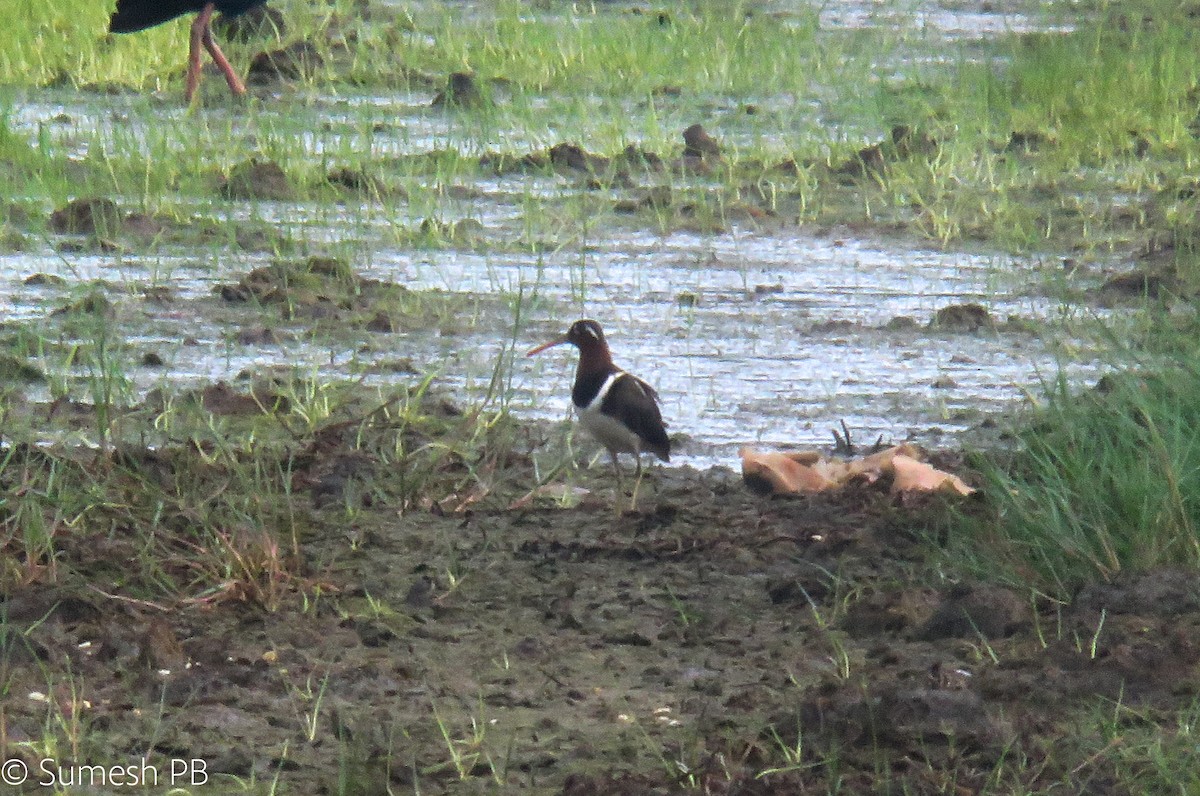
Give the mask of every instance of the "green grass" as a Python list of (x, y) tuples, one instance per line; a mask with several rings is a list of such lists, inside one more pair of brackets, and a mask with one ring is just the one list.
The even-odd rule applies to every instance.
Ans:
[[(392, 505), (403, 514), (448, 499), (453, 506), (472, 495), (481, 500), (497, 490), (501, 502), (512, 498), (495, 463), (507, 456), (515, 437), (506, 414), (477, 408), (463, 415), (447, 414), (439, 398), (428, 395), (429, 378), (387, 394), (348, 383), (318, 381), (301, 375), (234, 387), (227, 400), (222, 393), (167, 393), (135, 407), (128, 403), (120, 361), (105, 357), (104, 340), (98, 338), (80, 351), (88, 402), (63, 405), (61, 422), (31, 426), (28, 413), (11, 409), (5, 413), (5, 451), (0, 473), (7, 492), (0, 502), (0, 546), (6, 565), (0, 576), (0, 589), (44, 577), (71, 580), (77, 575), (150, 601), (199, 602), (242, 598), (272, 610), (286, 594), (298, 595), (311, 585), (299, 575), (301, 538), (314, 527), (309, 510), (297, 511), (296, 502), (310, 503), (353, 519), (364, 505)], [(333, 477), (324, 493), (319, 487), (328, 455), (358, 462), (346, 478)], [(71, 444), (36, 445), (46, 435), (76, 435), (100, 444), (96, 450)], [(95, 544), (115, 555), (97, 554)]]
[(1101, 389), (1077, 389), (1061, 379), (1051, 384), (1043, 407), (1023, 420), (1013, 455), (982, 458), (987, 480), (986, 504), (950, 531), (952, 559), (961, 567), (1004, 578), (1021, 587), (1032, 587), (1060, 599), (1069, 599), (1080, 585), (1098, 579), (1109, 580), (1121, 573), (1171, 565), (1200, 568), (1200, 449), (1194, 432), (1200, 421), (1200, 369), (1196, 369), (1196, 349), (1193, 344), (1177, 346), (1171, 359), (1149, 368), (1117, 371), (1105, 378)]
[[(1200, 787), (1200, 776), (1195, 765), (1197, 734), (1200, 729), (1200, 703), (1192, 701), (1177, 708), (1161, 709), (1116, 703), (1102, 703), (1071, 717), (1064, 733), (1064, 741), (1054, 750), (1053, 757), (1064, 754), (1082, 762), (1060, 773), (1062, 785), (1071, 792), (1091, 792), (1096, 789), (1109, 788), (1128, 793), (1169, 793), (1192, 794)], [(1022, 766), (1008, 766), (1014, 774)], [(1031, 771), (1033, 761), (1024, 761)]]
[[(334, 168), (356, 168), (398, 191), (350, 211), (363, 223), (381, 217), (412, 231), (426, 218), (447, 221), (477, 213), (484, 200), (452, 200), (446, 193), (491, 176), (476, 158), (491, 149), (519, 157), (565, 140), (610, 157), (632, 143), (672, 159), (683, 127), (700, 120), (725, 144), (727, 167), (701, 181), (671, 173), (656, 178), (699, 209), (700, 223), (670, 210), (621, 218), (571, 184), (552, 195), (499, 195), (496, 201), (522, 206), (525, 228), (493, 245), (534, 249), (576, 239), (582, 219), (596, 218), (657, 229), (721, 228), (751, 204), (804, 223), (900, 225), (945, 246), (979, 239), (1010, 250), (1071, 249), (1098, 255), (1169, 239), (1177, 244), (1178, 270), (1188, 284), (1199, 285), (1194, 198), (1184, 195), (1200, 153), (1193, 131), (1200, 58), (1184, 7), (1162, 1), (1147, 8), (1150, 23), (1126, 20), (1121, 9), (1099, 9), (1073, 32), (999, 37), (992, 43), (957, 47), (904, 27), (822, 31), (810, 10), (782, 18), (745, 6), (697, 2), (670, 9), (669, 18), (604, 6), (542, 11), (514, 1), (460, 15), (433, 4), (413, 4), (396, 15), (364, 19), (346, 2), (329, 9), (282, 1), (291, 39), (311, 39), (327, 56), (327, 67), (266, 103), (251, 102), (230, 116), (176, 111), (185, 20), (131, 36), (104, 37), (106, 7), (77, 2), (73, 5), (21, 3), (32, 24), (0, 33), (0, 86), (116, 84), (132, 91), (161, 88), (166, 100), (120, 98), (132, 123), (111, 128), (45, 126), (32, 147), (0, 121), (0, 163), (21, 194), (57, 207), (73, 196), (120, 194), (145, 211), (181, 215), (238, 164), (255, 157), (277, 162), (295, 186), (297, 198), (324, 206), (340, 196), (325, 179)], [(393, 108), (338, 107), (338, 97), (415, 91), (418, 103), (439, 87), (449, 71), (471, 69), (499, 97), (495, 105), (451, 112), (414, 107), (399, 124)], [(940, 145), (928, 155), (892, 159), (885, 173), (848, 181), (830, 173), (900, 123), (933, 135)], [(411, 122), (439, 130), (430, 149), (397, 156), (376, 150), (379, 134), (403, 137)], [(231, 55), (242, 68), (252, 52), (275, 43), (235, 44)], [(1041, 137), (1030, 150), (1006, 148), (1013, 131)], [(209, 80), (204, 101), (227, 105), (221, 80)], [(801, 165), (798, 176), (771, 172), (771, 167), (792, 157)], [(165, 100), (177, 123), (155, 124)], [(553, 217), (565, 207), (567, 223)]]
[[(3, 222), (6, 246), (37, 241), (49, 212), (80, 196), (112, 196), (122, 208), (163, 218), (164, 233), (130, 245), (139, 255), (182, 248), (216, 268), (270, 254), (334, 253), (356, 263), (386, 248), (540, 252), (581, 249), (576, 289), (581, 304), (590, 281), (585, 247), (611, 229), (713, 231), (747, 219), (747, 207), (772, 210), (785, 229), (851, 224), (865, 233), (898, 231), (948, 247), (981, 242), (992, 248), (1101, 258), (1168, 244), (1185, 293), (1200, 286), (1196, 178), (1200, 47), (1188, 7), (1176, 2), (1090, 8), (1072, 33), (1000, 35), (980, 44), (949, 45), (912, 27), (822, 31), (814, 5), (782, 19), (747, 3), (689, 2), (637, 14), (622, 4), (498, 2), (465, 9), (420, 2), (365, 20), (352, 4), (277, 0), (289, 23), (286, 41), (312, 39), (327, 65), (303, 80), (272, 87), (270, 99), (232, 103), (220, 79), (207, 78), (199, 110), (182, 107), (186, 19), (126, 37), (104, 34), (112, 2), (13, 0), (16, 22), (0, 34), (0, 175), (30, 219)], [(266, 609), (321, 599), (324, 582), (304, 558), (313, 535), (344, 528), (351, 553), (365, 544), (356, 524), (368, 506), (399, 512), (451, 512), (475, 499), (498, 507), (529, 489), (539, 466), (556, 477), (575, 458), (561, 450), (522, 458), (520, 431), (504, 410), (512, 358), (497, 360), (491, 403), (448, 413), (423, 377), (393, 377), (394, 391), (302, 373), (234, 385), (244, 412), (213, 412), (195, 391), (173, 390), (137, 406), (129, 373), (136, 353), (121, 323), (100, 312), (72, 312), (55, 321), (5, 327), (8, 380), (40, 380), (59, 409), (25, 403), (16, 384), (6, 386), (0, 454), (0, 591), (35, 582), (90, 583), (111, 594), (161, 605), (209, 605), (238, 599)], [(951, 530), (945, 571), (952, 580), (981, 574), (1065, 600), (1083, 583), (1165, 565), (1200, 568), (1200, 372), (1195, 328), (1147, 307), (1126, 341), (1104, 340), (1121, 364), (1103, 393), (1051, 381), (1043, 407), (1024, 419), (1011, 454), (987, 459), (985, 500)], [(1156, 715), (1121, 707), (1080, 715), (1076, 760), (1137, 793), (1199, 787), (1184, 761), (1195, 746), (1196, 706)], [(498, 151), (514, 162), (565, 140), (614, 159), (630, 143), (673, 160), (681, 149), (680, 130), (699, 121), (724, 143), (724, 164), (706, 176), (667, 170), (624, 189), (612, 173), (586, 191), (583, 174), (557, 175), (549, 166), (498, 170), (479, 156)], [(428, 731), (443, 742), (439, 772), (507, 777), (507, 753), (488, 732), (482, 704), (452, 717), (433, 701)], [(380, 299), (397, 323), (454, 331), (483, 317), (476, 303), (396, 290)], [(223, 198), (220, 181), (252, 158), (278, 163), (295, 189), (294, 204)], [(839, 749), (819, 750), (773, 732), (759, 766), (766, 780), (823, 766), (836, 784)], [(938, 140), (929, 153), (889, 156), (882, 172), (847, 176), (839, 168), (902, 123)], [(496, 101), (486, 107), (448, 111), (424, 107), (448, 72), (473, 71)], [(313, 741), (336, 696), (320, 676), (291, 693), (297, 717)], [(861, 660), (849, 641), (816, 606), (830, 672), (847, 682), (859, 675)], [(304, 269), (283, 274), (290, 289), (345, 304), (359, 300), (363, 286), (341, 273), (333, 290)], [(348, 325), (343, 315), (307, 331), (335, 351), (356, 350), (374, 305)], [(690, 747), (653, 749), (667, 772), (688, 785), (710, 754), (697, 739)], [(990, 792), (1017, 792), (1037, 775), (1030, 760), (1004, 759), (990, 775)], [(84, 735), (75, 711), (48, 706), (46, 734), (76, 753)], [(618, 215), (609, 192), (638, 197), (646, 183), (671, 187), (672, 202)], [(346, 195), (326, 179), (340, 167), (360, 170), (390, 190)], [(706, 621), (668, 587), (664, 601), (679, 633), (692, 633)], [(466, 236), (453, 225), (498, 208), (518, 220)], [(538, 295), (509, 294), (513, 349)], [(30, 100), (68, 107), (30, 131), (18, 121)], [(291, 301), (253, 306), (263, 323), (285, 322), (302, 306)], [(239, 71), (268, 41), (226, 47)], [(1062, 775), (1063, 788), (1094, 782), (1087, 766)], [(312, 461), (349, 468), (330, 480)], [(1010, 148), (1014, 131), (1034, 142)], [(795, 158), (796, 174), (772, 168)], [(80, 245), (99, 252), (104, 234)]]
[(48, 3), (37, 0), (15, 0), (10, 12), (16, 24), (6, 27), (0, 52), (0, 84), (42, 85), (59, 82), (81, 84), (110, 81), (122, 82), (146, 79), (146, 73), (184, 68), (182, 55), (186, 50), (186, 23), (181, 22), (133, 36), (109, 37), (107, 33), (108, 18), (116, 2), (88, 2)]

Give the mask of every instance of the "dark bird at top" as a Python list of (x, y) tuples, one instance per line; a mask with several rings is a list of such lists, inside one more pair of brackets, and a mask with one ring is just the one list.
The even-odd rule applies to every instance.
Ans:
[[(601, 326), (594, 320), (585, 319), (574, 322), (566, 334), (530, 350), (526, 356), (531, 356), (557, 345), (569, 343), (579, 348), (580, 357), (572, 393), (572, 399), (581, 425), (609, 451), (620, 486), (621, 475), (617, 457), (620, 452), (632, 453), (637, 461), (636, 476), (640, 484), (642, 469), (640, 454), (644, 451), (652, 452), (663, 461), (669, 461), (670, 444), (659, 407), (659, 396), (651, 385), (615, 365)], [(632, 505), (636, 506), (637, 487), (635, 483)]]
[(188, 68), (184, 98), (190, 103), (194, 97), (200, 81), (201, 59), (201, 45), (224, 75), (232, 93), (240, 97), (246, 93), (245, 87), (215, 41), (211, 28), (212, 16), (218, 11), (225, 16), (236, 16), (254, 6), (263, 4), (266, 0), (118, 0), (116, 9), (110, 19), (109, 30), (113, 33), (128, 33), (144, 30), (188, 13), (198, 13), (191, 27)]

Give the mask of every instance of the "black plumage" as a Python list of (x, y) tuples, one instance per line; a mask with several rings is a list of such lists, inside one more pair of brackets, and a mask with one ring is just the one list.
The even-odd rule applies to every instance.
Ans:
[[(652, 385), (614, 365), (602, 328), (596, 321), (586, 319), (575, 322), (565, 335), (528, 351), (529, 356), (564, 343), (575, 345), (581, 353), (571, 398), (581, 425), (603, 444), (610, 454), (619, 484), (621, 479), (618, 453), (633, 453), (637, 462), (637, 476), (640, 481), (642, 467), (640, 456), (642, 452), (651, 452), (664, 461), (669, 461), (670, 443), (659, 405), (659, 397)], [(637, 486), (635, 485), (632, 503), (636, 505)]]
[[(188, 13), (201, 13), (207, 4), (207, 0), (118, 0), (117, 7), (110, 19), (109, 31), (113, 33), (128, 33), (144, 30)], [(226, 16), (236, 16), (256, 5), (262, 4), (265, 0), (214, 0), (212, 4), (216, 11)]]
[(204, 48), (224, 75), (231, 91), (238, 96), (245, 95), (246, 89), (215, 41), (211, 29), (211, 20), (214, 13), (219, 12), (229, 17), (243, 13), (253, 6), (262, 4), (266, 0), (119, 0), (110, 20), (108, 29), (113, 33), (129, 33), (144, 30), (188, 13), (198, 13), (191, 29), (185, 97), (189, 103), (194, 97), (200, 81), (201, 58), (200, 47)]
[(670, 444), (660, 410), (658, 394), (649, 384), (637, 377), (622, 371), (604, 396), (600, 408), (600, 413), (614, 417), (640, 440), (640, 448), (651, 452), (664, 461), (670, 461)]

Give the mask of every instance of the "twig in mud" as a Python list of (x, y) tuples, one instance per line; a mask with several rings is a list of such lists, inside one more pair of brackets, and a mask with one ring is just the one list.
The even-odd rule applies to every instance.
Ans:
[[(836, 429), (831, 430), (835, 440), (835, 445), (834, 452), (850, 456), (856, 455), (857, 447), (853, 442), (850, 430), (844, 419), (839, 421), (842, 430), (842, 434)], [(883, 435), (882, 432), (867, 453), (873, 454), (883, 450)]]
[(549, 680), (559, 687), (567, 688), (567, 684), (553, 674), (544, 667), (538, 667), (538, 671)]
[(131, 604), (154, 609), (163, 612), (169, 612), (171, 609), (153, 602), (106, 592), (92, 584), (87, 584), (88, 588), (106, 598)]

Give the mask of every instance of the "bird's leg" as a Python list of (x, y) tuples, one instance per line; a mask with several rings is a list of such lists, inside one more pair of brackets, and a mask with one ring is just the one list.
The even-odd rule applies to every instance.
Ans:
[[(197, 45), (202, 44), (224, 76), (232, 93), (239, 97), (245, 95), (246, 88), (223, 53), (214, 39), (211, 28), (211, 19), (215, 11), (215, 4), (209, 1), (197, 17), (192, 26), (192, 60), (190, 64), (187, 99), (189, 103), (199, 81), (199, 71), (200, 57)], [(195, 78), (192, 77), (192, 68), (196, 73)]]
[(617, 486), (617, 490), (616, 494), (619, 496), (623, 494), (622, 477), (617, 454), (613, 449), (609, 451), (613, 465)]
[(203, 34), (208, 27), (215, 5), (209, 2), (192, 23), (190, 36), (188, 68), (185, 87), (185, 100), (190, 104), (194, 97), (201, 79), (201, 48), (203, 41)]
[(637, 499), (638, 493), (643, 476), (643, 468), (640, 453), (635, 453), (636, 464), (637, 463), (634, 486), (631, 499), (631, 511), (637, 511)]

